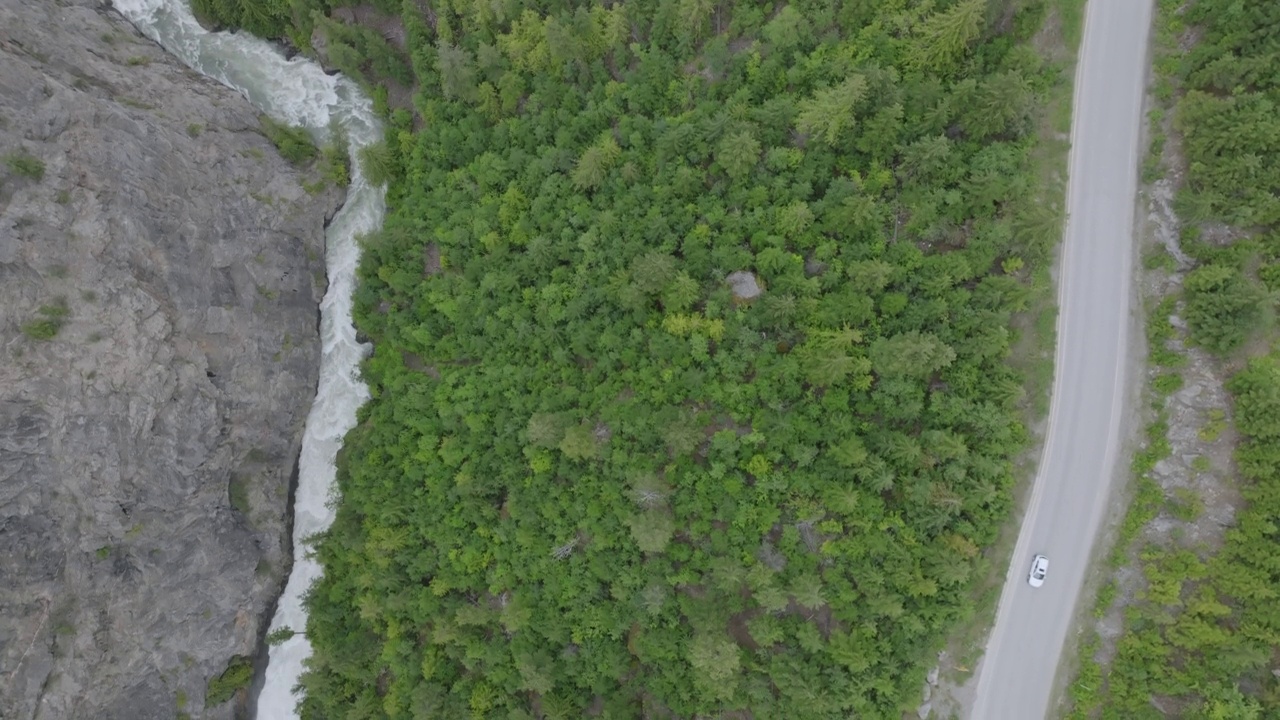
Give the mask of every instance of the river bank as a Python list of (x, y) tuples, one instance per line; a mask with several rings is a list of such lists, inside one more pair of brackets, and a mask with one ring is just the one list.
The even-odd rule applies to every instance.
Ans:
[(352, 175), (346, 203), (326, 229), (326, 268), (330, 287), (320, 305), (322, 354), (316, 397), (306, 422), (294, 501), (292, 570), (271, 622), (271, 630), (290, 629), (298, 633), (269, 649), (266, 671), (257, 700), (258, 715), (275, 719), (293, 717), (293, 688), (311, 651), (304, 634), (306, 617), (301, 598), (321, 572), (317, 563), (306, 555), (304, 539), (327, 528), (334, 516), (329, 503), (335, 472), (334, 463), (344, 435), (355, 423), (355, 410), (368, 399), (368, 391), (358, 376), (358, 365), (371, 348), (358, 340), (351, 322), (351, 300), (359, 254), (358, 237), (379, 227), (384, 210), (384, 191), (367, 183), (357, 160), (359, 149), (380, 139), (381, 129), (370, 104), (352, 81), (328, 74), (317, 64), (243, 33), (210, 33), (198, 24), (185, 3), (175, 0), (118, 0), (115, 6), (141, 30), (193, 68), (238, 91), (263, 112), (289, 125), (302, 127), (319, 139), (334, 131), (345, 133), (352, 155)]
[(181, 66), (109, 7), (91, 0), (34, 3), (0, 0), (0, 369), (0, 556), (6, 558), (0, 592), (0, 716), (8, 718), (231, 718), (235, 703), (203, 707), (210, 680), (257, 647), (290, 559), (288, 481), (294, 472), (322, 355), (316, 310), (326, 290), (324, 227), (342, 201), (342, 190), (324, 186), (315, 170), (287, 164), (263, 134), (257, 112), (237, 94)]

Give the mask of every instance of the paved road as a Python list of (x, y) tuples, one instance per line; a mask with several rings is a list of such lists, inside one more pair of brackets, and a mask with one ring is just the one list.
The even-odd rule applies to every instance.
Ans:
[[(1110, 496), (1113, 476), (1121, 477), (1125, 469), (1116, 468), (1128, 346), (1134, 218), (1140, 126), (1152, 0), (1090, 0), (1076, 78), (1068, 199), (1068, 217), (1060, 285), (1056, 370), (1045, 449), (983, 661), (970, 720), (1038, 720), (1047, 716), (1060, 655), (1076, 608), (1090, 553)], [(1050, 564), (1046, 585), (1035, 590), (1025, 582), (1032, 558), (1037, 552), (1048, 556)]]

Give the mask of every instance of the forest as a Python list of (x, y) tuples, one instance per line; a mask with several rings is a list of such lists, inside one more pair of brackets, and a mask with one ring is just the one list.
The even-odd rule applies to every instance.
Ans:
[(210, 24), (242, 27), (313, 50), (367, 83), (388, 119), (387, 141), (362, 159), (389, 181), (387, 222), (364, 246), (355, 321), (377, 349), (361, 370), (373, 393), (340, 456), (338, 519), (313, 545), (326, 573), (307, 598), (313, 656), (304, 679), (304, 718), (895, 718), (918, 703), (922, 681), (949, 629), (969, 615), (976, 565), (1011, 510), (1012, 458), (1026, 446), (1024, 380), (1008, 361), (1035, 274), (1047, 268), (1063, 219), (1033, 167), (1041, 97), (1064, 76), (1031, 45), (1047, 11), (1044, 0), (632, 0), (612, 5), (565, 0), (378, 0), (373, 8), (403, 31), (399, 38), (345, 22), (326, 0), (195, 0), (196, 9)]
[[(1234, 451), (1234, 470), (1243, 505), (1216, 552), (1186, 543), (1163, 546), (1152, 543), (1138, 549), (1144, 587), (1124, 612), (1124, 629), (1109, 667), (1088, 664), (1076, 686), (1073, 718), (1152, 720), (1174, 717), (1196, 720), (1280, 720), (1280, 569), (1280, 353), (1265, 346), (1275, 337), (1274, 299), (1280, 287), (1280, 153), (1280, 4), (1195, 0), (1179, 15), (1183, 3), (1161, 0), (1162, 22), (1176, 34), (1163, 70), (1168, 74), (1173, 125), (1181, 139), (1187, 174), (1174, 204), (1184, 224), (1180, 243), (1196, 265), (1186, 276), (1180, 298), (1172, 295), (1156, 310), (1149, 336), (1158, 349), (1173, 330), (1167, 319), (1181, 300), (1191, 342), (1218, 356), (1227, 373), (1235, 428), (1241, 438)], [(1139, 474), (1149, 473), (1155, 461), (1170, 451), (1161, 426), (1135, 464)], [(1160, 489), (1149, 480), (1139, 480), (1139, 506), (1159, 498)], [(1176, 373), (1181, 355), (1156, 349), (1153, 360)], [(1155, 519), (1158, 511), (1148, 508), (1137, 513), (1145, 523)], [(1207, 238), (1204, 228), (1217, 224), (1217, 240)], [(1224, 223), (1234, 240), (1221, 241)], [(1196, 41), (1176, 48), (1186, 36)]]

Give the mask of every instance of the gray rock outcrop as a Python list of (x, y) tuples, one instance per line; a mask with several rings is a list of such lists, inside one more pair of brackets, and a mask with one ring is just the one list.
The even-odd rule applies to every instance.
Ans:
[(205, 708), (206, 686), (236, 656), (253, 656), (289, 563), (287, 501), (305, 416), (314, 394), (319, 357), (317, 307), (324, 288), (323, 225), (341, 200), (336, 190), (310, 194), (301, 186), (308, 177), (285, 163), (261, 134), (256, 114), (243, 98), (181, 66), (104, 5), (88, 0), (0, 0), (0, 719), (134, 719), (233, 716), (236, 702)]
[(754, 299), (761, 295), (762, 290), (754, 274), (747, 271), (736, 271), (726, 276), (726, 281), (730, 286), (734, 297), (740, 300), (749, 300)]

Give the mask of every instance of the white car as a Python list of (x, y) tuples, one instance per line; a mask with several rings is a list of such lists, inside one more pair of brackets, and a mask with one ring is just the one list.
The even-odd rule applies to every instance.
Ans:
[(1046, 556), (1042, 555), (1036, 555), (1033, 559), (1030, 573), (1028, 579), (1029, 585), (1035, 588), (1041, 587), (1044, 583), (1047, 574), (1048, 564), (1048, 560)]

